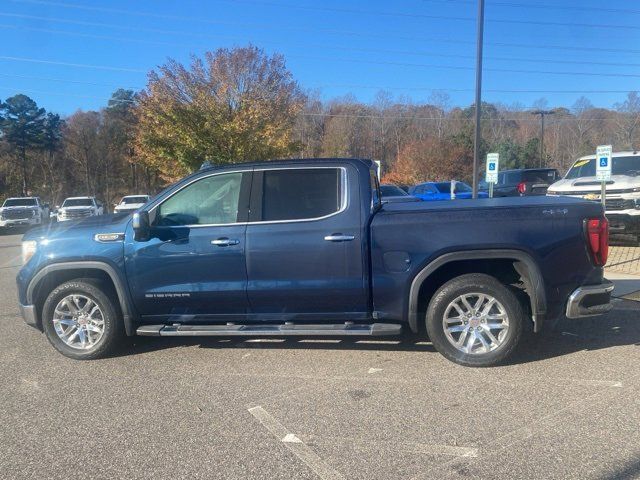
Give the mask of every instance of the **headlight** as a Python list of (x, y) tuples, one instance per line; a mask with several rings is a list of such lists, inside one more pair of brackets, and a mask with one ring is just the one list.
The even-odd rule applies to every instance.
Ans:
[(557, 191), (551, 190), (547, 190), (547, 194), (550, 195), (557, 195), (558, 193)]
[(37, 242), (32, 240), (22, 241), (22, 257), (23, 265), (27, 263), (35, 253), (37, 248)]

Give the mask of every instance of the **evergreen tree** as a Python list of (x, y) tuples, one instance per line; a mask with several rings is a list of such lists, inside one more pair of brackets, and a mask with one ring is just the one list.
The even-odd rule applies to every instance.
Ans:
[(17, 157), (22, 177), (22, 192), (25, 196), (29, 189), (27, 174), (27, 154), (28, 150), (41, 147), (43, 143), (46, 117), (45, 109), (38, 107), (35, 101), (22, 93), (9, 98), (4, 102), (0, 102), (0, 131), (3, 138)]

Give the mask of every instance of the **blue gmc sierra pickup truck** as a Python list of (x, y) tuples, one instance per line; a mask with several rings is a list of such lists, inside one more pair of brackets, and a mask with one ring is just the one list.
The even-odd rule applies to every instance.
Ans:
[(25, 322), (43, 331), (54, 348), (73, 359), (94, 359), (114, 350), (125, 335), (172, 336), (379, 336), (400, 334), (403, 330), (427, 335), (437, 350), (451, 361), (470, 366), (492, 366), (508, 358), (528, 331), (538, 332), (563, 316), (575, 318), (608, 312), (613, 285), (602, 277), (608, 249), (608, 225), (600, 204), (572, 198), (529, 197), (432, 202), (382, 203), (373, 161), (352, 159), (310, 159), (231, 165), (200, 170), (165, 190), (133, 215), (99, 216), (31, 230), (23, 238), (23, 266), (17, 277), (20, 307)]

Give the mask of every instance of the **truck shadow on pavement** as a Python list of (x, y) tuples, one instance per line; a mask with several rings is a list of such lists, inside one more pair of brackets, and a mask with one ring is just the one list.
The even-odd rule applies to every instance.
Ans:
[[(616, 308), (605, 316), (588, 318), (580, 320), (563, 320), (553, 330), (530, 336), (524, 340), (516, 354), (508, 361), (507, 365), (536, 362), (585, 350), (589, 351), (629, 345), (640, 346), (640, 303), (631, 301), (617, 301)], [(359, 337), (349, 338), (323, 337), (273, 337), (269, 338), (247, 337), (133, 337), (131, 342), (114, 355), (136, 355), (159, 350), (196, 346), (200, 348), (240, 348), (298, 350), (337, 350), (438, 353), (427, 339), (408, 334), (398, 337)]]

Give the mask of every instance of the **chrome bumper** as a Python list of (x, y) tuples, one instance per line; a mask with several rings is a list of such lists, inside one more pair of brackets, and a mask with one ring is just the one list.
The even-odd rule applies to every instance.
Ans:
[(28, 325), (38, 328), (36, 314), (35, 305), (24, 305), (20, 304), (19, 307), (21, 315), (24, 320)]
[(580, 287), (573, 292), (568, 299), (566, 311), (566, 317), (572, 319), (603, 314), (611, 310), (610, 295), (614, 288), (614, 284), (610, 282), (606, 281), (599, 285), (589, 285)]

